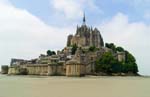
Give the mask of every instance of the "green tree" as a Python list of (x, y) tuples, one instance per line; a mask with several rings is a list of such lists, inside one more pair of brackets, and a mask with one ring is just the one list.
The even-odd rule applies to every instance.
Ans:
[(48, 50), (47, 53), (48, 56), (55, 55), (56, 55), (55, 51)]
[(133, 55), (131, 54), (127, 51), (125, 51), (126, 53), (126, 61), (124, 62), (120, 62), (115, 58), (111, 52), (108, 52), (104, 53), (100, 59), (96, 61), (96, 67), (95, 65), (96, 72), (103, 72), (108, 74), (115, 73), (120, 73), (122, 72), (127, 73), (131, 72), (132, 73), (137, 74), (138, 70), (138, 65), (137, 67), (136, 61)]
[(125, 51), (126, 53), (126, 59), (125, 63), (126, 67), (125, 69), (127, 72), (131, 72), (136, 73), (138, 72), (138, 67), (136, 63), (136, 60), (132, 54), (127, 51)]
[(120, 72), (121, 70), (121, 63), (119, 63), (117, 59), (115, 59), (113, 55), (111, 54), (113, 53), (108, 52), (104, 54), (100, 59), (96, 61), (96, 72), (100, 72), (109, 73), (107, 74), (112, 73)]
[(118, 47), (117, 46), (116, 51), (123, 52), (124, 52), (124, 49), (122, 47)]
[(72, 50), (71, 48), (72, 54), (73, 55), (74, 55), (78, 47), (75, 43), (73, 46), (72, 44)]
[(56, 52), (54, 51), (52, 51), (52, 55), (56, 55)]
[(135, 63), (136, 61), (133, 55), (127, 51), (125, 51), (126, 55), (126, 63)]
[(106, 47), (112, 49), (115, 53), (116, 51), (116, 45), (115, 47), (114, 43), (106, 43), (105, 45)]
[(122, 68), (121, 71), (122, 72), (128, 73), (129, 72), (137, 73), (138, 71), (138, 67), (136, 63), (136, 60), (132, 54), (124, 49), (125, 48), (119, 47), (117, 47), (113, 44), (115, 43), (106, 43), (105, 45), (106, 47), (112, 49), (116, 54), (117, 51), (121, 52), (125, 52), (126, 55), (125, 62), (124, 64), (123, 62), (119, 64), (122, 64), (121, 67)]
[(125, 62), (120, 62), (114, 57), (112, 53), (108, 52), (103, 54), (101, 58), (100, 59), (96, 61), (96, 72), (100, 72), (109, 73), (107, 74), (112, 73), (117, 73), (122, 72), (127, 73), (131, 72), (132, 73), (137, 74), (138, 70), (138, 67), (136, 63), (136, 60), (132, 54), (125, 50), (123, 50), (125, 49), (121, 47), (117, 47), (112, 43), (107, 43), (104, 45), (108, 48), (112, 49), (115, 54), (117, 51), (121, 52), (125, 52)]
[(89, 51), (93, 52), (97, 49), (96, 48), (95, 46), (91, 46), (90, 48), (89, 46)]

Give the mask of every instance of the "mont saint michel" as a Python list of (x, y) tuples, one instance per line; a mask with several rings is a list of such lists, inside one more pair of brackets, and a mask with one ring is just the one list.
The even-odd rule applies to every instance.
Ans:
[(55, 76), (66, 76), (71, 77), (69, 76), (77, 77), (89, 75), (97, 75), (104, 76), (111, 75), (115, 76), (138, 75), (138, 68), (136, 62), (136, 60), (133, 55), (122, 47), (120, 46), (116, 46), (115, 43), (104, 43), (103, 37), (101, 34), (99, 29), (93, 27), (89, 27), (86, 23), (86, 17), (84, 14), (83, 19), (81, 26), (77, 26), (75, 35), (68, 35), (66, 45), (63, 49), (56, 52), (54, 51), (49, 50), (47, 51), (47, 55), (41, 54), (38, 58), (29, 60), (19, 59), (12, 58), (11, 61), (10, 66), (2, 66), (2, 74), (17, 75), (34, 75)]
[(150, 97), (150, 53), (150, 0), (0, 0), (0, 97)]

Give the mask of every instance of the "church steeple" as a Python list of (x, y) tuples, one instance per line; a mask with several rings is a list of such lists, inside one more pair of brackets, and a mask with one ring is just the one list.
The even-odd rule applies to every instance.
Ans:
[(83, 19), (83, 25), (87, 24), (86, 23), (86, 19), (85, 14), (84, 12)]

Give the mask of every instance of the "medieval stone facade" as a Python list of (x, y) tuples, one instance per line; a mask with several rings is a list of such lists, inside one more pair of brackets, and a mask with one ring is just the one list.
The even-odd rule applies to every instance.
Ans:
[(86, 25), (86, 20), (84, 15), (83, 20), (83, 25), (82, 23), (81, 27), (79, 27), (77, 26), (76, 34), (73, 36), (74, 35), (69, 35), (68, 38), (67, 42), (67, 46), (71, 46), (76, 44), (78, 47), (86, 47), (95, 46), (96, 48), (100, 48), (104, 46), (103, 38), (102, 37), (99, 30), (96, 28), (93, 29), (91, 26), (91, 28)]
[(78, 47), (86, 47), (95, 46), (96, 48), (100, 48), (104, 46), (103, 38), (102, 37), (99, 30), (96, 28), (95, 29), (91, 28), (90, 28), (86, 25), (82, 25), (81, 27), (77, 27), (77, 30), (75, 35), (73, 36), (74, 35), (69, 35), (68, 38), (67, 42), (67, 46), (71, 46), (76, 44)]

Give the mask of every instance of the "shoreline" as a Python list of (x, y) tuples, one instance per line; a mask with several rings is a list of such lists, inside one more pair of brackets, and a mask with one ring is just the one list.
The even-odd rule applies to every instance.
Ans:
[(0, 74), (0, 78), (1, 76), (14, 77), (18, 77), (31, 78), (75, 78), (79, 79), (88, 78), (150, 78), (150, 76), (138, 75), (140, 76), (99, 76), (87, 75), (83, 77), (74, 77), (60, 76), (50, 76), (36, 75), (12, 75), (4, 74)]

